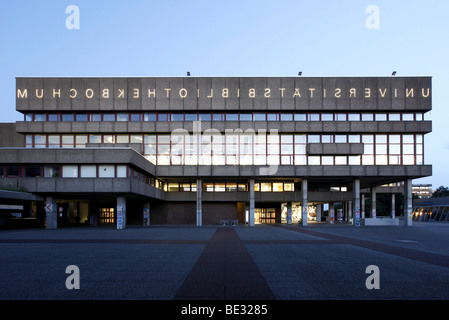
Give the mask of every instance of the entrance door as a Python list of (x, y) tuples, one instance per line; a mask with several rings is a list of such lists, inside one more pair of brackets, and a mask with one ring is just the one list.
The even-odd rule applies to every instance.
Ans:
[(99, 223), (102, 224), (106, 224), (115, 223), (114, 208), (100, 208), (99, 217)]
[(255, 223), (258, 224), (272, 224), (276, 223), (276, 212), (275, 208), (255, 208)]

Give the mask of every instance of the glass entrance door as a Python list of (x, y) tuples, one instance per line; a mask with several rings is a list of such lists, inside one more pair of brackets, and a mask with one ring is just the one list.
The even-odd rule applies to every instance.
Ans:
[(258, 224), (272, 224), (276, 223), (276, 213), (275, 208), (255, 208), (255, 223)]

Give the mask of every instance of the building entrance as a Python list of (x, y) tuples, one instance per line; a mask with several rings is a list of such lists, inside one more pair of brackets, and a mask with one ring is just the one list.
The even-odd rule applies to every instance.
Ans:
[(115, 221), (114, 208), (100, 208), (99, 213), (99, 224), (111, 224), (115, 223)]
[(275, 208), (255, 208), (255, 223), (258, 224), (272, 224), (276, 223), (276, 212)]

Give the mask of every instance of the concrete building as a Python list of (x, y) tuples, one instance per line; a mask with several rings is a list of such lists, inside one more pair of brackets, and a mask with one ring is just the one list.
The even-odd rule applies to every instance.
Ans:
[[(407, 226), (412, 223), (412, 179), (430, 176), (433, 168), (424, 162), (424, 136), (431, 131), (431, 122), (425, 120), (425, 113), (431, 110), (431, 77), (181, 77), (177, 78), (16, 78), (16, 110), (23, 114), (23, 121), (1, 125), (0, 153), (1, 185), (3, 189), (27, 191), (34, 205), (24, 216), (43, 215), (47, 229), (71, 223), (114, 224), (120, 229), (127, 225), (174, 224), (206, 225), (232, 222), (252, 226), (259, 223), (300, 223), (305, 226), (312, 219), (334, 223), (340, 212), (335, 212), (335, 203), (343, 203), (345, 219), (357, 225), (387, 221), (376, 217), (376, 194), (380, 186), (401, 184), (404, 195), (403, 212), (396, 212), (392, 197), (392, 217), (403, 215)], [(369, 197), (370, 210), (366, 213), (364, 202)], [(323, 215), (323, 204), (328, 208), (328, 216)]]

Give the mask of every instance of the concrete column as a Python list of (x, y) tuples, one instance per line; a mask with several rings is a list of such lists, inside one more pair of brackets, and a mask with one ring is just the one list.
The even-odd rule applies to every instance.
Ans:
[(412, 179), (408, 179), (404, 181), (404, 225), (407, 226), (412, 226), (412, 214), (413, 210), (412, 197)]
[(250, 179), (249, 182), (249, 226), (251, 227), (255, 225), (255, 193), (254, 189), (255, 181), (254, 179)]
[(117, 197), (117, 210), (116, 212), (117, 216), (117, 220), (116, 224), (118, 230), (127, 228), (126, 227), (126, 198), (121, 196)]
[(332, 203), (329, 203), (329, 222), (330, 224), (334, 224), (335, 222), (335, 212), (334, 203), (330, 202)]
[(316, 216), (317, 222), (321, 222), (322, 206), (324, 205), (320, 204), (317, 204), (316, 207)]
[(354, 218), (353, 221), (354, 226), (360, 226), (360, 179), (354, 179), (353, 184), (353, 202), (352, 200)]
[(393, 218), (394, 220), (395, 216), (395, 195), (393, 192), (391, 195), (391, 218)]
[(201, 179), (197, 179), (197, 190), (196, 209), (196, 225), (198, 226), (202, 226), (202, 196), (203, 180)]
[(365, 194), (362, 194), (361, 197), (361, 219), (365, 219)]
[(302, 182), (301, 187), (302, 185), (302, 226), (307, 226), (308, 206), (308, 183), (307, 179), (303, 179)]
[(57, 205), (56, 198), (52, 197), (46, 197), (45, 209), (46, 215), (46, 229), (57, 229)]
[(376, 191), (375, 186), (371, 186), (370, 190), (371, 212), (371, 218), (376, 218)]
[(145, 202), (143, 206), (143, 226), (150, 226), (150, 202)]

